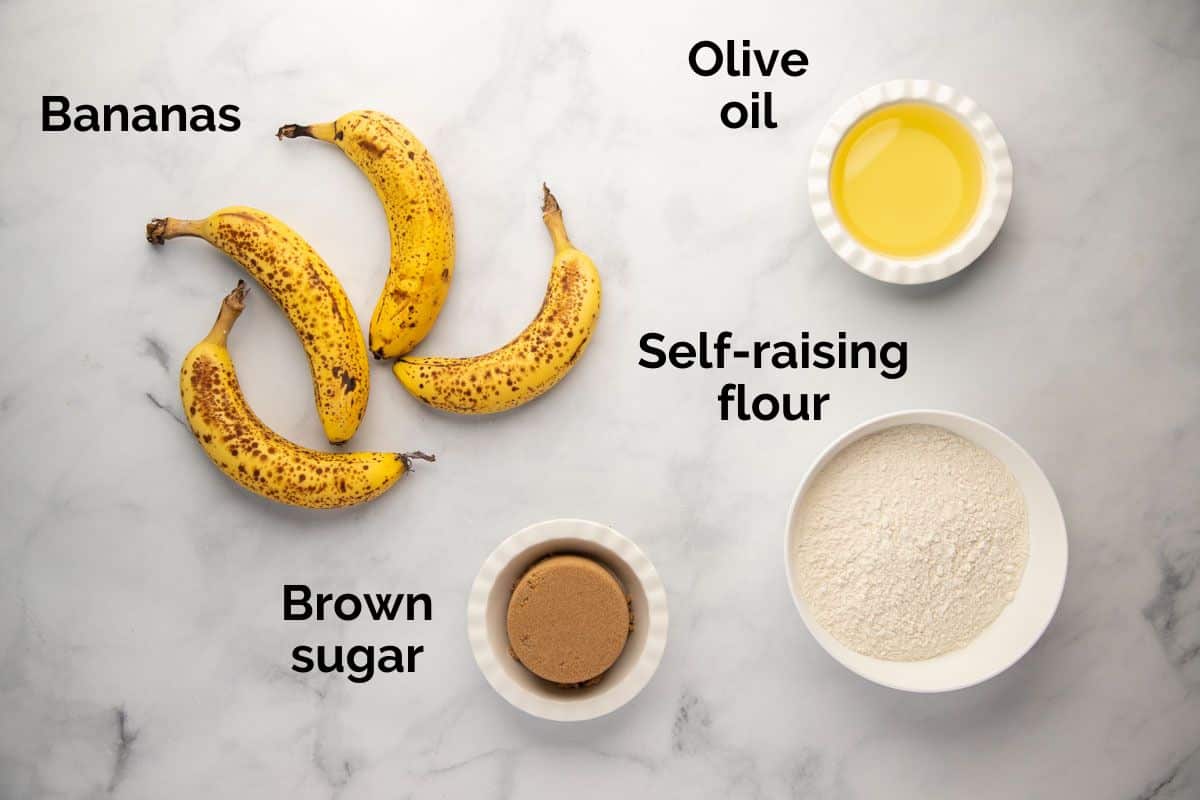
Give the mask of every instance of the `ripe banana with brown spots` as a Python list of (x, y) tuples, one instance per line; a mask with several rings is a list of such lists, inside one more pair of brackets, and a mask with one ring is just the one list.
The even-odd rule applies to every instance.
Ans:
[(394, 363), (393, 372), (408, 391), (427, 404), (451, 412), (474, 414), (492, 413), (515, 408), (543, 394), (565, 376), (585, 350), (597, 322), (601, 301), (600, 275), (589, 257), (569, 242), (558, 203), (548, 189), (544, 187), (543, 218), (556, 250), (547, 289), (540, 312), (524, 331), (505, 346), (484, 355), (467, 358), (405, 357)]
[(396, 358), (412, 350), (430, 331), (447, 297), (454, 266), (455, 247), (453, 217), (450, 198), (438, 169), (427, 149), (407, 127), (389, 116), (373, 111), (354, 111), (327, 123), (307, 125), (286, 124), (277, 131), (277, 138), (310, 137), (337, 145), (369, 179), (384, 207), (389, 224), (391, 251), (389, 274), (371, 318), (369, 330), (370, 349), (377, 358)]
[(180, 236), (200, 237), (224, 252), (254, 277), (286, 314), (299, 336), (309, 360), (317, 410), (329, 442), (341, 445), (354, 435), (366, 411), (369, 389), (369, 365), (363, 335), (356, 314), (338, 279), (319, 255), (298, 233), (271, 215), (249, 207), (229, 207), (200, 220), (154, 219), (147, 226), (147, 239), (156, 245)]
[(186, 355), (181, 369), (180, 382), (182, 403), (189, 426), (208, 456), (226, 475), (250, 491), (282, 503), (311, 508), (339, 508), (371, 500), (391, 487), (411, 466), (411, 459), (435, 460), (422, 452), (404, 453), (362, 452), (330, 453), (311, 450), (287, 440), (264, 425), (245, 402), (227, 346), (227, 336), (244, 307), (246, 285), (240, 280), (236, 289), (225, 298), (211, 332)]

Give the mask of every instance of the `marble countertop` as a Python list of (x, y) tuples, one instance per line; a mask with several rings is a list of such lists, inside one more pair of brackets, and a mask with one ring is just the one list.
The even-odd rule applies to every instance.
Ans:
[[(649, 4), (359, 4), (344, 13), (283, 3), (84, 4), (11, 0), (0, 7), (0, 238), (6, 299), (0, 382), (0, 790), (2, 798), (329, 797), (975, 797), (1193, 798), (1200, 794), (1200, 270), (1200, 9), (1193, 1), (1073, 3), (702, 3), (685, 12)], [(543, 179), (557, 192), (574, 238), (601, 266), (606, 304), (591, 350), (565, 382), (542, 400), (496, 419), (451, 419), (413, 403), (379, 363), (358, 447), (433, 450), (440, 456), (379, 501), (344, 513), (306, 513), (244, 494), (209, 465), (181, 424), (176, 375), (182, 355), (204, 334), (238, 269), (199, 241), (151, 249), (141, 231), (150, 216), (201, 216), (229, 203), (259, 206), (287, 219), (333, 264), (359, 311), (372, 307), (388, 256), (384, 217), (367, 182), (332, 148), (272, 139), (279, 123), (328, 119), (358, 106), (388, 110), (420, 133), (440, 163), (455, 204), (459, 249), (454, 288), (425, 353), (470, 354), (506, 341), (538, 308), (550, 255), (537, 204)], [(785, 511), (802, 473), (827, 442), (864, 418), (913, 406), (953, 409), (991, 421), (1031, 451), (1055, 485), (1067, 520), (1072, 558), (1061, 608), (1041, 642), (1011, 670), (978, 687), (940, 696), (909, 695), (870, 684), (838, 666), (806, 632), (791, 604), (781, 561)], [(1007, 138), (1017, 172), (1013, 208), (997, 242), (975, 266), (940, 284), (913, 289), (877, 284), (839, 263), (817, 232), (806, 204), (804, 172), (814, 135), (841, 101), (881, 79), (926, 76), (962, 89), (988, 110)], [(601, 720), (566, 727), (523, 716), (484, 683), (465, 641), (465, 598), (480, 563), (502, 538), (533, 522), (566, 515), (606, 522), (640, 543), (667, 583), (673, 619), (661, 670), (634, 703)], [(909, 341), (909, 374), (892, 382), (866, 372), (649, 371), (637, 365), (643, 331), (681, 338), (727, 328), (746, 338), (793, 338), (801, 331)], [(258, 293), (232, 344), (249, 401), (276, 430), (307, 445), (322, 445), (304, 357), (285, 319)], [(66, 94), (76, 103), (237, 103), (243, 124), (236, 134), (41, 134), (41, 95)], [(329, 592), (428, 592), (434, 620), (399, 624), (281, 621), (281, 585), (295, 581)], [(302, 642), (424, 644), (418, 671), (351, 685), (343, 676), (291, 673), (290, 648)], [(690, 45), (704, 38), (807, 51), (811, 68), (803, 78), (697, 78), (686, 66)], [(822, 422), (720, 423), (714, 397), (723, 382), (832, 394)], [(778, 129), (727, 131), (716, 118), (723, 101), (772, 89)]]

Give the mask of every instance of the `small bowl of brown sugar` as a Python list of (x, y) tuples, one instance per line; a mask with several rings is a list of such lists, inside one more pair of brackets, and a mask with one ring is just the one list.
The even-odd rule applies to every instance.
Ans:
[(662, 658), (668, 624), (666, 592), (655, 568), (636, 544), (607, 526), (585, 520), (563, 519), (535, 524), (506, 539), (485, 561), (473, 585), (468, 604), (468, 631), (473, 653), (486, 679), (502, 697), (529, 714), (556, 721), (581, 721), (604, 715), (629, 702), (650, 680)]

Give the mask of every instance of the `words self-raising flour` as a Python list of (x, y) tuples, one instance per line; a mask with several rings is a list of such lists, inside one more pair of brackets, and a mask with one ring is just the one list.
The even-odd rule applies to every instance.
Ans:
[(992, 623), (1012, 598), (1020, 582), (1029, 553), (1028, 520), (1025, 502), (1017, 483), (1004, 464), (986, 450), (945, 429), (924, 425), (903, 425), (868, 436), (843, 449), (822, 469), (800, 503), (798, 522), (800, 529), (793, 555), (798, 590), (821, 626), (846, 646), (867, 656), (900, 661), (928, 659), (966, 645)]

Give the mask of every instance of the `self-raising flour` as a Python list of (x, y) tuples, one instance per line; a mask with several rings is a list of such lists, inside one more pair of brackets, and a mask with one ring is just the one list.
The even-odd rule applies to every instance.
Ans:
[(992, 454), (956, 434), (932, 425), (902, 425), (868, 436), (843, 449), (819, 473), (801, 501), (797, 523), (800, 527), (793, 556), (798, 590), (822, 627), (851, 649), (868, 656), (901, 661), (927, 659), (967, 645), (996, 618), (1012, 598), (1020, 582), (1028, 556), (1028, 521), (1024, 497), (1009, 470)]

